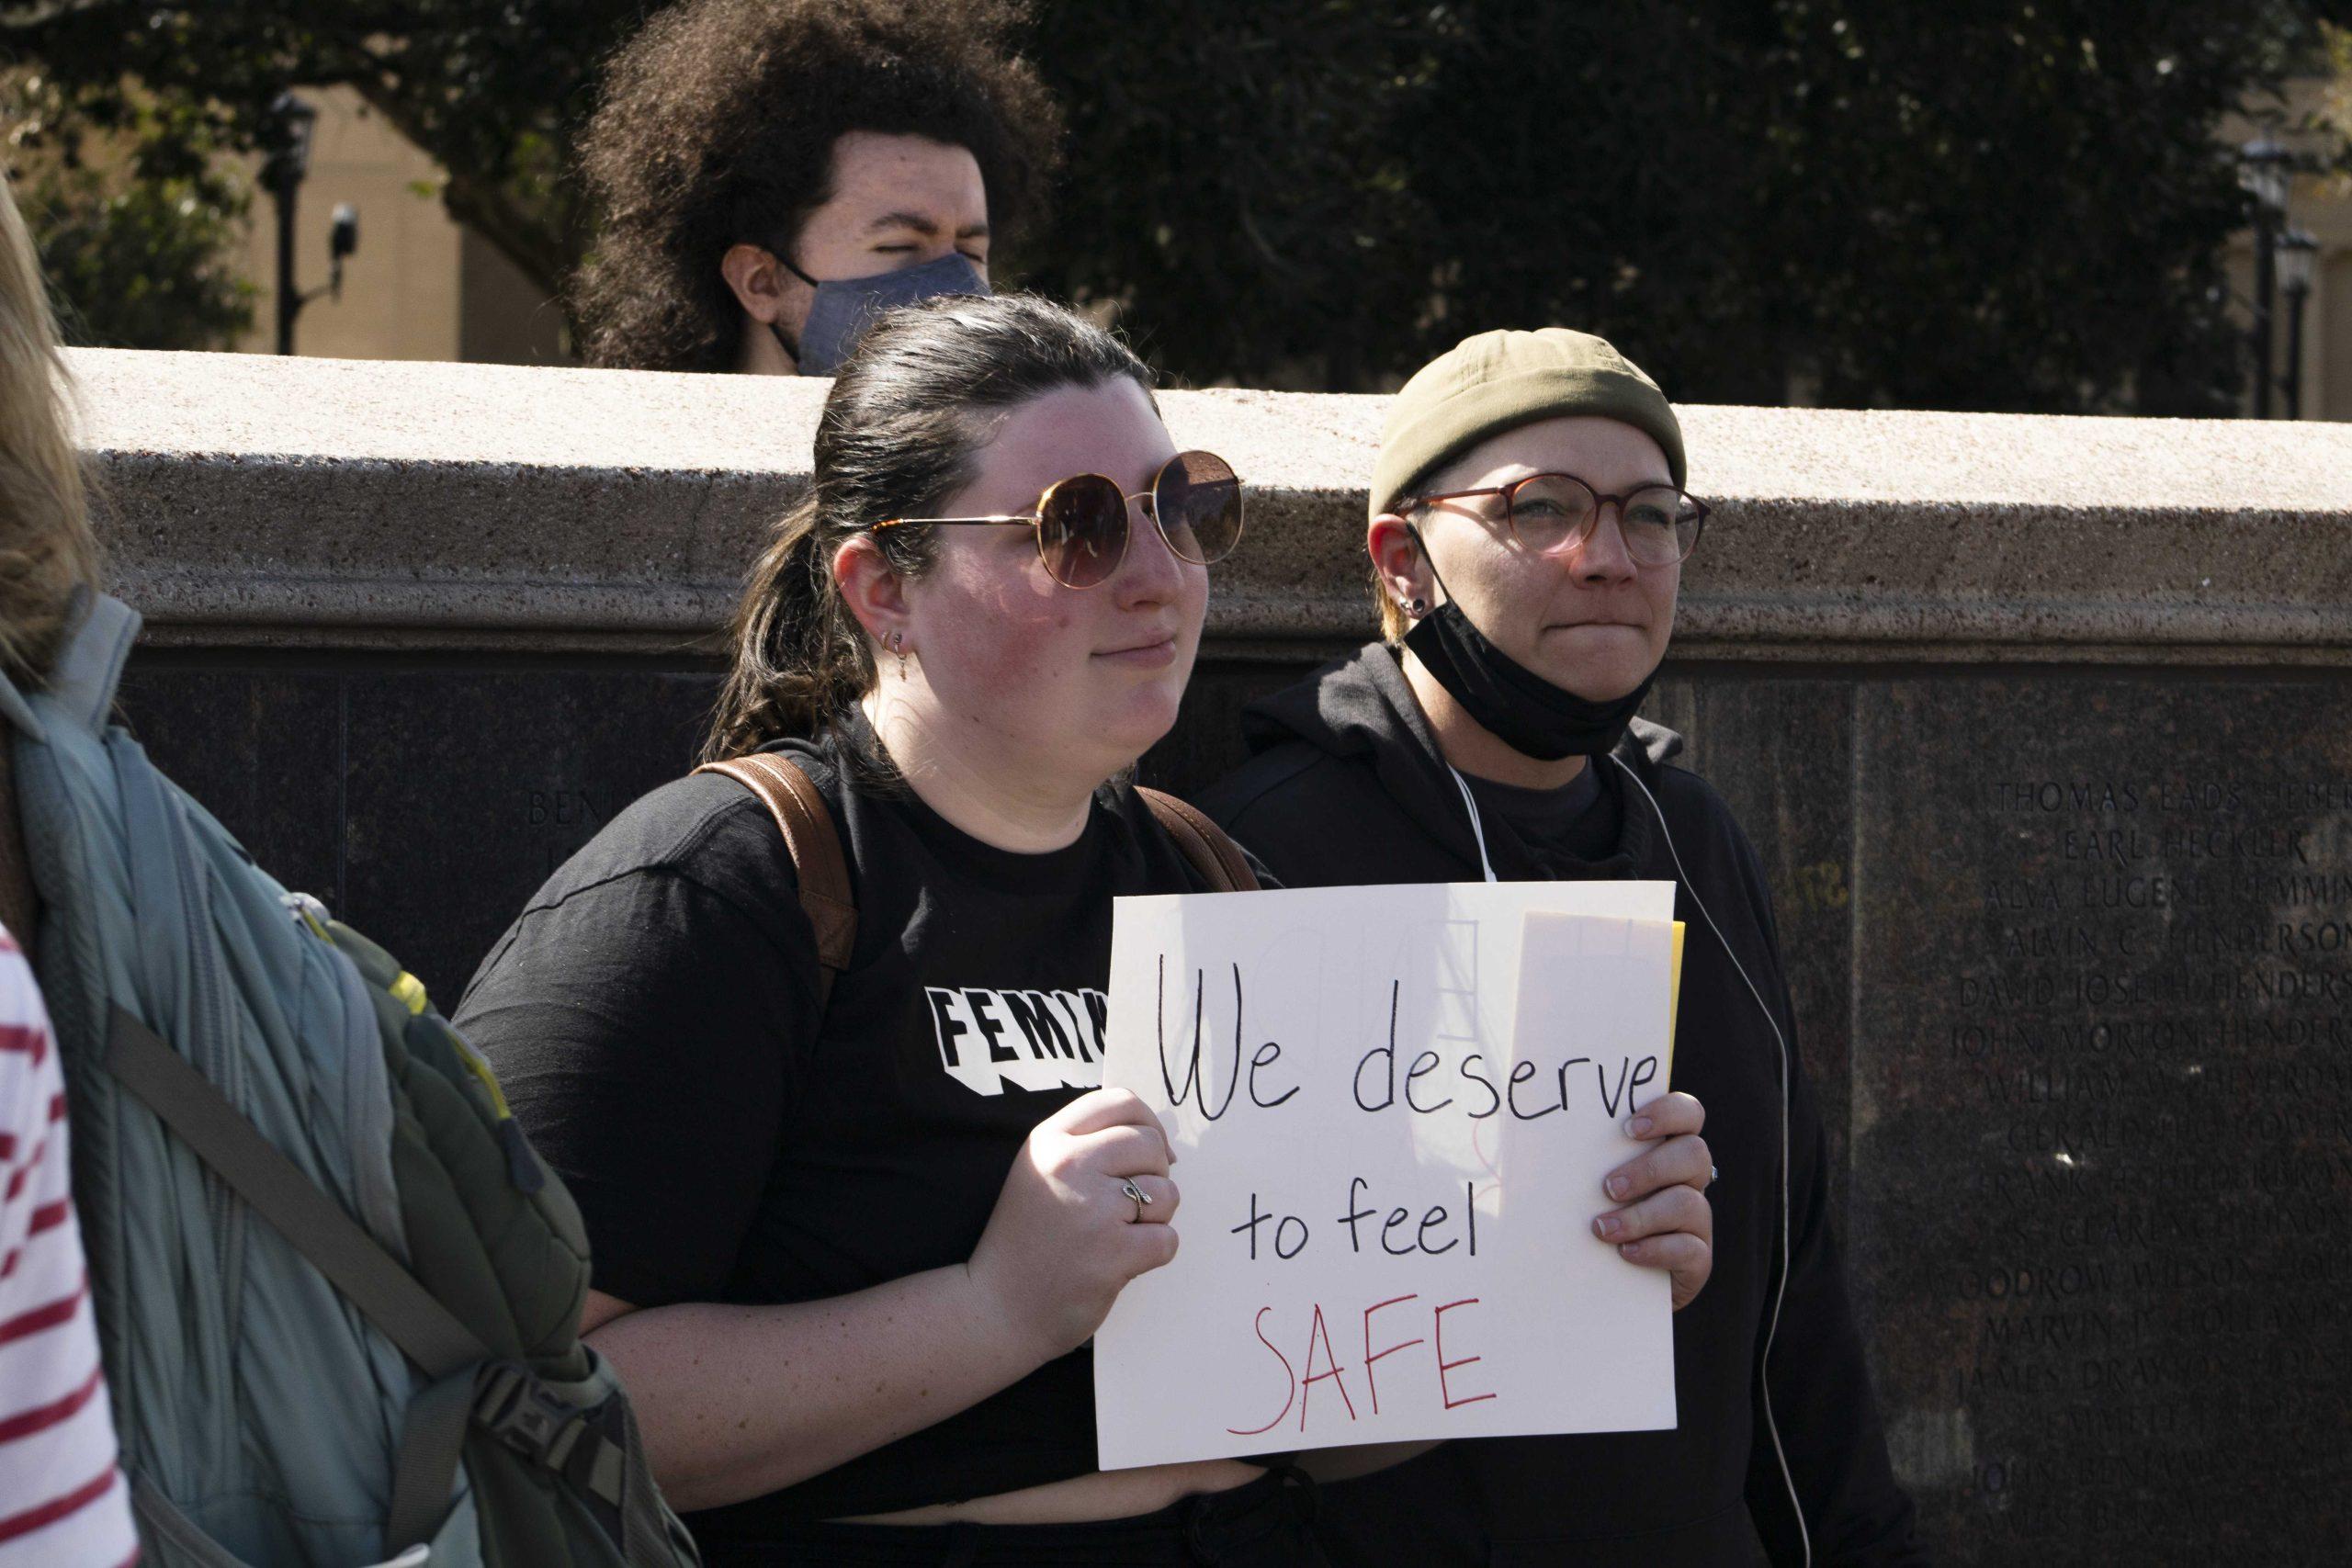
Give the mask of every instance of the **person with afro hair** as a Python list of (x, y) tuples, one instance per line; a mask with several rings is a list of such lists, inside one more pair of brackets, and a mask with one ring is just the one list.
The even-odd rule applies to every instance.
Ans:
[(660, 12), (616, 55), (580, 149), (581, 171), (602, 224), (589, 262), (573, 282), (571, 301), (587, 362), (600, 367), (684, 371), (830, 375), (878, 310), (940, 293), (986, 293), (990, 250), (1035, 215), (1059, 148), (1060, 114), (1035, 69), (1009, 41), (1026, 13), (1014, 0), (690, 0)]

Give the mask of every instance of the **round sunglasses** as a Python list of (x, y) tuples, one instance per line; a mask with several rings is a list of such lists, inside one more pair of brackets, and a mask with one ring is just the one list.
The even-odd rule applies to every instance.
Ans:
[(1244, 522), (1240, 481), (1229, 465), (1211, 453), (1189, 451), (1177, 454), (1159, 468), (1148, 491), (1130, 496), (1112, 479), (1095, 472), (1077, 475), (1046, 487), (1031, 513), (966, 517), (899, 517), (872, 525), (873, 530), (918, 525), (1026, 525), (1034, 528), (1040, 559), (1056, 581), (1071, 589), (1085, 589), (1106, 581), (1121, 565), (1129, 541), (1128, 501), (1138, 501), (1175, 557), (1204, 567), (1226, 558), (1238, 542)]

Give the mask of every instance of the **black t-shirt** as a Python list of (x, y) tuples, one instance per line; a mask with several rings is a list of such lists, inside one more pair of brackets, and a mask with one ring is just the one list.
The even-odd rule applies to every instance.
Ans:
[(1592, 863), (1608, 860), (1617, 852), (1623, 824), (1622, 785), (1611, 776), (1615, 769), (1602, 758), (1593, 757), (1567, 784), (1553, 789), (1530, 789), (1468, 775), (1462, 775), (1478, 807), (1481, 822), (1491, 835), (1497, 823), (1507, 825), (1540, 875), (1555, 879), (1592, 875)]
[[(862, 728), (823, 744), (786, 743), (824, 796), (842, 838), (861, 919), (852, 962), (820, 1016), (813, 933), (797, 902), (795, 869), (771, 816), (744, 787), (718, 774), (690, 775), (635, 802), (554, 874), (493, 950), (465, 997), (456, 1021), (492, 1061), (524, 1129), (577, 1197), (592, 1240), (594, 1287), (642, 1308), (697, 1300), (763, 1304), (828, 1298), (970, 1258), (1016, 1153), (1034, 1124), (1100, 1082), (1114, 896), (1201, 891), (1200, 880), (1128, 785), (1104, 786), (1077, 842), (1047, 854), (1002, 852), (956, 829), (908, 791), (842, 766), (849, 748), (872, 743)], [(753, 1541), (768, 1524), (903, 1509), (1044, 1483), (1096, 1469), (1090, 1352), (1081, 1348), (956, 1416), (788, 1489), (692, 1517), (698, 1537)]]

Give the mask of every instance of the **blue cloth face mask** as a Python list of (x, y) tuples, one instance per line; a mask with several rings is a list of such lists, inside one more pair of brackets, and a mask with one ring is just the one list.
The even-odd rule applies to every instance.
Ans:
[(956, 252), (930, 262), (860, 278), (818, 281), (781, 256), (784, 265), (816, 291), (797, 347), (773, 321), (769, 328), (805, 375), (831, 375), (836, 372), (876, 319), (887, 310), (943, 295), (989, 295), (991, 290), (973, 261)]

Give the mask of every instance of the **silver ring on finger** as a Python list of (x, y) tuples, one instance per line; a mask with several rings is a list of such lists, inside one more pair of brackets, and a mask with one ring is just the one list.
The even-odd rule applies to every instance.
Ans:
[(1131, 1177), (1121, 1181), (1120, 1193), (1134, 1203), (1136, 1210), (1129, 1224), (1141, 1224), (1145, 1218), (1144, 1210), (1154, 1202), (1149, 1194), (1146, 1193)]
[(1720, 1171), (1718, 1167), (1711, 1164), (1710, 1170), (1710, 1181), (1709, 1186), (1711, 1187), (1720, 1180)]

